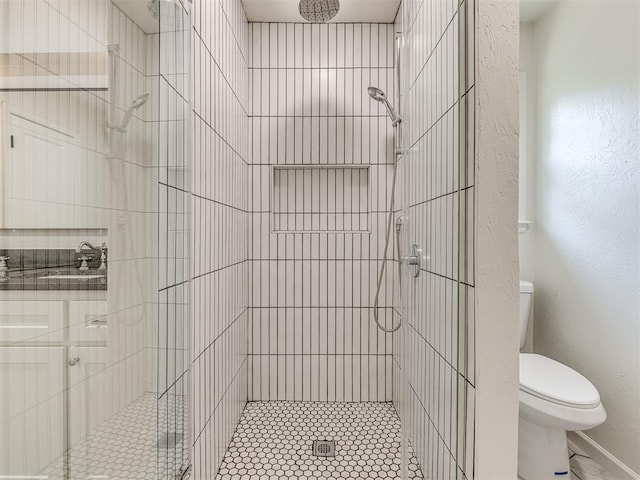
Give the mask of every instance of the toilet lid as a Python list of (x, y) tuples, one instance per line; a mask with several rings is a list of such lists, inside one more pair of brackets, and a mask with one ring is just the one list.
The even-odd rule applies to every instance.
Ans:
[(520, 358), (520, 390), (554, 403), (579, 408), (592, 408), (598, 406), (600, 402), (599, 393), (592, 383), (580, 374), (563, 364), (544, 356), (533, 354), (521, 353)]

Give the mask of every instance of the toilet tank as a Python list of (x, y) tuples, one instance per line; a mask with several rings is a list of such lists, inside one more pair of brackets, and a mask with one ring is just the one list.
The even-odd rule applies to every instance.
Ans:
[(529, 281), (520, 280), (520, 349), (524, 347), (526, 339), (527, 329), (534, 287), (533, 283)]

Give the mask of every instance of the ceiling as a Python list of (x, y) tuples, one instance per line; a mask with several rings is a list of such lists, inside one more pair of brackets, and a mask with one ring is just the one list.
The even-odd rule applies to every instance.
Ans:
[[(340, 9), (337, 15), (330, 22), (393, 23), (401, 0), (340, 0)], [(245, 12), (249, 21), (262, 22), (306, 22), (300, 15), (298, 9), (299, 0), (242, 0)]]
[[(400, 0), (340, 0), (340, 11), (330, 22), (393, 23), (400, 4)], [(248, 20), (258, 22), (306, 22), (300, 15), (298, 9), (299, 0), (241, 0)], [(152, 17), (148, 9), (149, 0), (112, 0), (124, 13), (137, 23), (140, 28), (147, 33), (158, 33), (159, 29), (158, 21)]]
[[(388, 23), (394, 22), (401, 0), (340, 0), (340, 10), (331, 22), (355, 22)], [(249, 21), (282, 22), (306, 22), (298, 13), (298, 6), (299, 0), (242, 0), (245, 12)], [(140, 26), (147, 33), (157, 33), (159, 28), (158, 21), (152, 17), (147, 6), (150, 0), (114, 0), (112, 1)], [(558, 0), (520, 0), (520, 21), (524, 23), (535, 21), (548, 10), (558, 2)]]
[(556, 4), (559, 0), (520, 0), (520, 22), (525, 23), (534, 22), (548, 10)]
[(149, 0), (112, 0), (115, 5), (116, 5), (142, 29), (146, 33), (159, 33), (159, 22), (151, 14), (148, 8)]

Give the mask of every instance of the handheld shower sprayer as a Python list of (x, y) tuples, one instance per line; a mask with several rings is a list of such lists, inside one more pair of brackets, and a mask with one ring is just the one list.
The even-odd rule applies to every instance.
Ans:
[(134, 100), (126, 112), (122, 120), (120, 125), (120, 129), (126, 130), (126, 128), (132, 116), (134, 111), (142, 107), (148, 100), (150, 96), (150, 93), (145, 93)]
[[(397, 177), (398, 151), (397, 149), (394, 160), (389, 209), (387, 213), (387, 224), (383, 256), (379, 272), (375, 296), (372, 310), (375, 323), (380, 330), (386, 333), (391, 333), (395, 332), (403, 325), (401, 320), (395, 325), (391, 321), (391, 327), (386, 327), (380, 322), (378, 309), (379, 305), (380, 292), (384, 276), (385, 269), (388, 258), (388, 253), (394, 213), (396, 178)], [(382, 90), (373, 86), (367, 88), (369, 96), (374, 100), (384, 104), (393, 127), (397, 127), (402, 120), (399, 114), (395, 111)], [(400, 222), (396, 230), (396, 246), (398, 261), (400, 261)], [(400, 291), (402, 290), (402, 274), (398, 275)]]
[(121, 133), (127, 133), (127, 127), (132, 117), (134, 112), (143, 106), (149, 99), (151, 94), (149, 93), (145, 93), (136, 98), (130, 105), (118, 126), (112, 123), (109, 123), (109, 128), (116, 130)]
[(391, 120), (393, 127), (396, 127), (402, 120), (399, 114), (395, 111), (390, 103), (386, 97), (385, 93), (380, 89), (376, 87), (371, 86), (367, 89), (370, 97), (374, 100), (383, 103)]

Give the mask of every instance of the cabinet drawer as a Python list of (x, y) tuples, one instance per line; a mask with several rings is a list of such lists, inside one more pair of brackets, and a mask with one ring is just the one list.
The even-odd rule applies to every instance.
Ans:
[(64, 317), (64, 301), (0, 301), (0, 342), (59, 342), (63, 340)]

